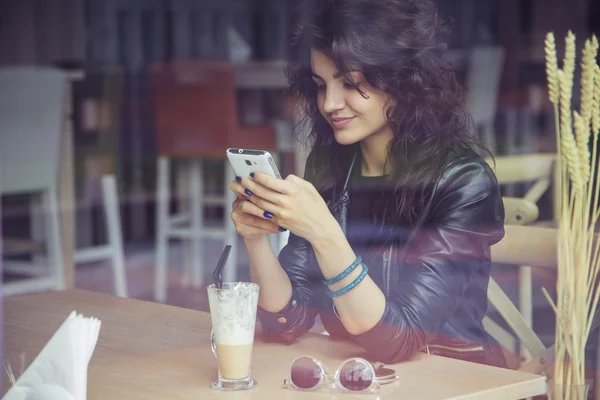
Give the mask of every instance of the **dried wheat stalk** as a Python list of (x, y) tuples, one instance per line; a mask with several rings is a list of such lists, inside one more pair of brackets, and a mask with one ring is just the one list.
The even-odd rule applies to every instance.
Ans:
[[(552, 33), (547, 34), (545, 47), (549, 97), (554, 106), (557, 141), (559, 187), (559, 213), (557, 217), (559, 224), (557, 248), (558, 264), (557, 297), (556, 303), (551, 302), (557, 315), (555, 352), (556, 360), (554, 375), (555, 384), (564, 388), (563, 398), (578, 399), (577, 394), (568, 392), (569, 388), (585, 385), (585, 348), (589, 335), (592, 321), (600, 296), (598, 281), (600, 274), (600, 241), (594, 242), (594, 229), (599, 217), (598, 203), (600, 183), (597, 148), (600, 128), (600, 68), (596, 63), (598, 40), (594, 37), (586, 42), (582, 52), (581, 105), (578, 111), (572, 111), (572, 100), (576, 55), (575, 36), (570, 31), (565, 40), (565, 53), (561, 70), (558, 65), (555, 39)], [(592, 140), (592, 155), (588, 149)]]

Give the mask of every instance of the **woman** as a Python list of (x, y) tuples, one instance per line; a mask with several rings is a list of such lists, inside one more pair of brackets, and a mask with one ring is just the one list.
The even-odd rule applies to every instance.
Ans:
[[(493, 172), (475, 151), (462, 93), (451, 68), (444, 58), (444, 46), (440, 44), (441, 22), (430, 0), (319, 0), (315, 4), (313, 23), (302, 26), (295, 38), (288, 73), (292, 90), (304, 100), (304, 115), (311, 131), (312, 149), (306, 167), (306, 180), (292, 175), (280, 181), (259, 173), (230, 183), (230, 189), (238, 195), (231, 214), (239, 233), (244, 239), (249, 254), (251, 279), (260, 285), (259, 316), (264, 331), (271, 340), (289, 342), (310, 330), (318, 313), (331, 337), (352, 338), (366, 350), (370, 358), (389, 363), (407, 359), (420, 350), (495, 365), (506, 365), (500, 352), (483, 330), (482, 321), (487, 308), (487, 288), (490, 270), (490, 246), (502, 239), (504, 214), (499, 188)], [(289, 241), (277, 259), (265, 235), (287, 229), (291, 232)]]

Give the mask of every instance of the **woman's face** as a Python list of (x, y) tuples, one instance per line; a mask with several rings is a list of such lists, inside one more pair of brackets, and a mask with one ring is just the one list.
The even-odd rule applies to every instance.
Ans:
[(362, 96), (344, 76), (340, 74), (334, 62), (322, 52), (312, 49), (311, 56), (311, 64), (313, 79), (317, 87), (317, 99), (319, 111), (332, 127), (337, 142), (343, 145), (352, 144), (376, 137), (390, 140), (393, 136), (391, 129), (388, 125), (385, 116), (386, 106), (389, 96), (381, 91), (369, 85), (360, 71), (351, 72), (352, 81), (356, 82), (367, 97)]

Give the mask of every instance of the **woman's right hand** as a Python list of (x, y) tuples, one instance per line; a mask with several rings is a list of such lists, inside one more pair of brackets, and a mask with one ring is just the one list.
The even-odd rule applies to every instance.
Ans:
[(232, 210), (231, 217), (236, 227), (237, 232), (246, 240), (255, 240), (260, 239), (268, 234), (279, 233), (282, 231), (273, 221), (263, 216), (265, 211), (260, 209), (255, 205), (247, 200), (248, 195), (246, 194), (242, 185), (236, 181), (229, 183), (229, 188), (233, 193), (237, 195), (237, 199), (232, 203)]

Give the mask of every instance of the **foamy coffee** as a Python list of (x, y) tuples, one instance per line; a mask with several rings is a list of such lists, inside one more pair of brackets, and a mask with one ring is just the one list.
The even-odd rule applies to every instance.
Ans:
[(250, 377), (251, 359), (254, 339), (254, 335), (258, 297), (258, 285), (251, 283), (226, 283), (221, 290), (215, 289), (214, 285), (208, 286), (209, 302), (213, 331), (214, 348), (217, 358), (220, 378), (227, 380), (243, 380)]
[[(221, 318), (217, 321), (213, 320), (216, 349), (220, 372), (223, 378), (228, 379), (241, 379), (246, 378), (249, 374), (253, 344), (254, 334), (254, 325), (251, 330), (248, 324), (238, 324), (237, 321), (232, 323)], [(256, 312), (254, 312), (254, 319), (256, 316)]]

